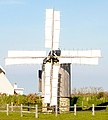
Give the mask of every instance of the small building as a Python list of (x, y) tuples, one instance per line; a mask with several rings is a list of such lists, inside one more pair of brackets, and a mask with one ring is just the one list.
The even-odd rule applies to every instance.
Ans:
[(13, 95), (14, 93), (14, 89), (12, 85), (8, 79), (7, 78), (5, 72), (5, 71), (0, 65), (0, 93), (2, 94), (6, 93), (5, 94), (9, 95)]
[(14, 94), (24, 95), (23, 94), (24, 88), (18, 88), (16, 82), (14, 85)]

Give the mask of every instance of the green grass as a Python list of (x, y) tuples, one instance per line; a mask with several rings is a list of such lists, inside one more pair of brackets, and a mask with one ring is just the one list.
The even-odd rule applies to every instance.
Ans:
[(20, 113), (9, 113), (8, 117), (6, 114), (7, 113), (0, 113), (0, 120), (37, 120), (35, 119), (40, 120), (108, 120), (108, 112), (103, 112), (104, 111), (100, 112), (96, 112), (95, 115), (96, 116), (92, 116), (91, 112), (78, 112), (76, 116), (75, 117), (73, 113), (59, 114), (58, 115), (56, 118), (55, 114), (39, 114), (39, 118), (35, 118), (35, 115), (33, 114), (29, 114), (31, 113), (26, 114), (24, 113), (22, 118), (20, 115)]

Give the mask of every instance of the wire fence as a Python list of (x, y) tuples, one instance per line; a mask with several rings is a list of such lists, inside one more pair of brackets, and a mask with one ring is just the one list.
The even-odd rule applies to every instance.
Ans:
[[(31, 113), (35, 115), (35, 118), (38, 118), (39, 116), (39, 114), (44, 114), (42, 113), (47, 114), (55, 114), (55, 116), (56, 116), (61, 113), (69, 113), (69, 112), (74, 114), (76, 117), (77, 113), (88, 112), (92, 113), (91, 114), (91, 116), (95, 116), (96, 113), (99, 112), (101, 113), (106, 112), (108, 113), (108, 106), (95, 106), (93, 103), (92, 106), (78, 106), (75, 104), (74, 106), (70, 106), (62, 107), (61, 108), (56, 106), (54, 107), (49, 107), (51, 106), (47, 107), (38, 107), (38, 105), (32, 106), (28, 106), (22, 105), (22, 104), (18, 106), (11, 104), (12, 105), (7, 104), (3, 105), (0, 105), (0, 112), (6, 112), (7, 117), (11, 112), (16, 112), (20, 113), (21, 118), (26, 112), (27, 114)], [(67, 107), (69, 111), (66, 111), (66, 109)], [(62, 110), (62, 111), (59, 110), (63, 109)]]

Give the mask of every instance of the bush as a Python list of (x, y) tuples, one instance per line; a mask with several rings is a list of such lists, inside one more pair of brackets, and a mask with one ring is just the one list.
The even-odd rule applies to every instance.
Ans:
[(104, 97), (104, 92), (99, 92), (97, 95), (98, 100), (99, 99), (103, 97)]
[(33, 105), (37, 104), (39, 106), (43, 105), (42, 104), (41, 96), (40, 98), (39, 96), (35, 94), (23, 95), (9, 95), (9, 96), (5, 94), (1, 94), (0, 97), (0, 104), (9, 104), (13, 103), (14, 105), (18, 105), (23, 104), (24, 105), (28, 105), (29, 102), (29, 105)]

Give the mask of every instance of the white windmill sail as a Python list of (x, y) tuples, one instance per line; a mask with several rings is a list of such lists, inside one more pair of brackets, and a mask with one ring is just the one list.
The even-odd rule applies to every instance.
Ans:
[(46, 9), (46, 14), (45, 29), (45, 47), (48, 48), (52, 48), (53, 50), (57, 50), (59, 46), (59, 41), (60, 27), (60, 11), (55, 11), (52, 9)]
[[(45, 29), (45, 47), (47, 48), (51, 48), (51, 50), (57, 50), (59, 46), (59, 42), (60, 26), (60, 11), (56, 11), (52, 9), (46, 9), (46, 14)], [(46, 63), (45, 66), (45, 73), (47, 73), (47, 76), (46, 74), (45, 77), (45, 92), (44, 103), (49, 103), (50, 101), (50, 105), (57, 105), (57, 91), (58, 79), (59, 65), (56, 65), (51, 62), (52, 63)], [(47, 69), (47, 72), (46, 71)]]
[(60, 11), (54, 11), (54, 27), (53, 40), (53, 50), (57, 50), (59, 47), (59, 43), (60, 29)]
[(67, 58), (68, 57), (84, 57), (82, 58), (86, 57), (90, 58), (91, 56), (91, 58), (96, 57), (101, 57), (101, 51), (99, 50), (62, 50), (61, 52), (61, 56), (63, 56)]
[(58, 63), (56, 65), (56, 62), (53, 66), (53, 70), (52, 74), (53, 72), (52, 77), (52, 88), (51, 92), (52, 90), (51, 94), (52, 92), (51, 99), (51, 106), (56, 105), (57, 105), (57, 101), (58, 91), (58, 79), (59, 73), (58, 75), (59, 71), (59, 67), (60, 67)]
[(43, 60), (46, 56), (46, 51), (8, 51), (8, 58), (5, 59), (5, 63), (6, 65), (17, 64), (42, 64), (43, 62)]
[(53, 18), (53, 9), (46, 9), (46, 15), (45, 28), (45, 47), (47, 48), (51, 48), (52, 46), (52, 32)]
[(51, 96), (51, 88), (50, 84), (52, 83), (50, 83), (51, 77), (51, 67), (52, 67), (51, 63), (46, 63), (45, 66), (45, 85), (44, 98), (44, 103), (50, 103), (51, 98), (50, 100)]
[(68, 51), (61, 51), (61, 55), (59, 59), (60, 64), (61, 63), (65, 63), (78, 64), (84, 64), (93, 65), (97, 65), (98, 64), (98, 60), (100, 56), (101, 58), (101, 51), (99, 50), (75, 50), (71, 51), (67, 50)]
[(65, 63), (78, 64), (84, 64), (87, 65), (85, 64), (92, 65), (98, 65), (98, 60), (100, 59), (96, 58), (79, 58), (75, 57), (77, 58), (59, 58), (59, 63), (61, 64)]

